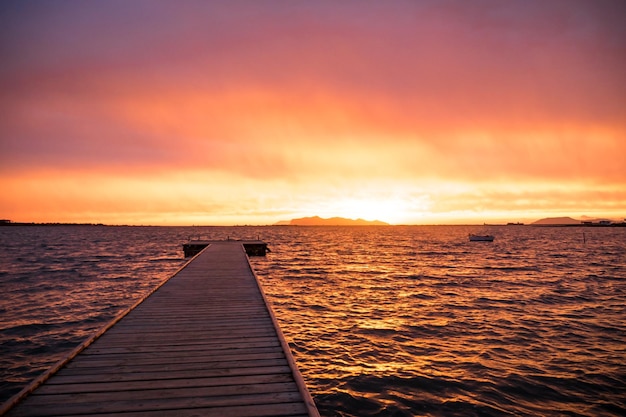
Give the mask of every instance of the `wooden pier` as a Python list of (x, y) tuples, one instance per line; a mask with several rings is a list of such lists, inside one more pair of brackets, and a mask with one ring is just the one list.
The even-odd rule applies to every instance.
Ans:
[(6, 416), (123, 416), (127, 417), (160, 416), (302, 416), (320, 416), (292, 358), (291, 353), (248, 260), (241, 241), (210, 242), (206, 248), (151, 294), (119, 317), (5, 405)]

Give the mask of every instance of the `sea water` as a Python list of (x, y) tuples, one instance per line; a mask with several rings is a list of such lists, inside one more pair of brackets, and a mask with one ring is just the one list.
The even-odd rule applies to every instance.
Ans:
[[(626, 416), (626, 228), (542, 227), (519, 226), (261, 227), (179, 227), (15, 226), (0, 228), (0, 402), (5, 401), (109, 321), (183, 265), (181, 244), (191, 237), (215, 239), (264, 239), (273, 252), (250, 259), (276, 314), (299, 367), (322, 416), (509, 416)], [(468, 242), (469, 232), (495, 234), (495, 242)]]

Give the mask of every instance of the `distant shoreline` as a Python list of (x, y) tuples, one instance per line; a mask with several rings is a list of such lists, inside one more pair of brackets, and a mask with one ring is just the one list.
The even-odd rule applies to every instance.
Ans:
[(528, 226), (535, 227), (590, 227), (594, 228), (599, 227), (603, 228), (606, 227), (626, 227), (626, 221), (621, 223), (601, 224), (596, 223), (586, 224), (583, 223), (579, 224), (532, 224)]
[(41, 223), (33, 222), (18, 222), (0, 221), (0, 227), (21, 226), (108, 226), (102, 223), (73, 223), (51, 222), (45, 222)]
[[(496, 227), (583, 227), (585, 228), (626, 227), (626, 221), (621, 222), (617, 221), (583, 221), (577, 222), (573, 219), (569, 219), (571, 222), (561, 222), (550, 223), (546, 221), (554, 219), (542, 219), (536, 222), (528, 224), (520, 223), (504, 223), (500, 224), (494, 223), (472, 224), (400, 224), (394, 225), (379, 221), (369, 221), (361, 219), (354, 220), (337, 217), (328, 219), (323, 219), (316, 216), (314, 217), (295, 219), (288, 221), (282, 221), (274, 224), (256, 225), (200, 225), (196, 224), (192, 225), (157, 225), (145, 224), (139, 225), (92, 223), (86, 222), (16, 222), (6, 219), (0, 219), (0, 227), (23, 226), (43, 226), (47, 227), (62, 226), (75, 226), (86, 227), (90, 226), (105, 227), (225, 227), (239, 227), (243, 226), (256, 227), (266, 227), (270, 226), (285, 227), (307, 227), (366, 226), (370, 227), (375, 226), (385, 227), (394, 226), (473, 226)], [(556, 217), (554, 220), (561, 219)]]
[[(114, 224), (110, 225), (101, 223), (73, 223), (51, 222), (38, 223), (36, 222), (14, 222), (6, 223), (0, 222), (0, 227), (14, 227), (18, 226), (25, 227), (34, 227), (38, 226), (43, 227), (60, 227), (64, 226), (93, 227), (243, 227), (240, 225), (148, 225), (134, 225)], [(424, 226), (473, 226), (496, 227), (509, 227), (512, 225), (502, 224), (409, 224), (387, 225), (309, 225), (287, 224), (269, 224), (265, 225), (244, 225), (248, 227), (385, 227)], [(572, 227), (585, 228), (599, 228), (626, 227), (626, 222), (621, 223), (601, 224), (594, 223), (590, 224), (540, 224), (514, 225), (518, 227), (560, 228), (568, 228)]]

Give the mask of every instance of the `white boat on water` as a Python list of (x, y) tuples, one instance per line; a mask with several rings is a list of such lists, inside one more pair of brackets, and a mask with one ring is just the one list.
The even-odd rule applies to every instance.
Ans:
[(482, 241), (491, 242), (494, 240), (494, 236), (492, 235), (485, 235), (469, 234), (469, 241)]

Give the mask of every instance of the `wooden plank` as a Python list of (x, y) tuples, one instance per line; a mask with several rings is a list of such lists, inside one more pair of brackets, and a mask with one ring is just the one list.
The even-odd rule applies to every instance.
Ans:
[[(288, 417), (294, 417), (309, 416), (309, 415), (301, 402), (296, 402), (292, 403), (251, 405), (224, 407), (197, 408), (191, 409), (165, 410), (159, 410), (158, 417), (247, 417), (268, 416), (279, 417), (283, 416)], [(123, 417), (154, 417), (154, 411), (149, 411), (145, 412), (138, 412), (124, 413)], [(120, 415), (116, 413), (105, 413), (103, 414), (83, 414), (77, 415), (74, 417), (119, 417)]]
[[(264, 325), (268, 324), (267, 316), (263, 312), (263, 316), (256, 317), (256, 313), (243, 310), (239, 311), (237, 315), (232, 314), (228, 315), (218, 309), (214, 310), (208, 310), (198, 309), (195, 313), (203, 315), (208, 318), (201, 322), (187, 321), (183, 320), (179, 321), (170, 321), (166, 318), (152, 317), (150, 321), (140, 321), (134, 317), (129, 319), (128, 328), (116, 329), (116, 332), (128, 331), (137, 328), (153, 329), (157, 332), (159, 328), (164, 328), (181, 325), (196, 326), (200, 328), (212, 328), (218, 326), (224, 327), (237, 326), (250, 327), (256, 324)], [(180, 315), (188, 314), (184, 311), (172, 312)]]
[(131, 401), (154, 400), (166, 398), (170, 399), (191, 398), (200, 396), (207, 397), (218, 397), (255, 394), (282, 392), (294, 392), (294, 385), (289, 382), (278, 382), (276, 383), (237, 385), (221, 385), (210, 387), (174, 388), (154, 390), (130, 391), (100, 392), (94, 392), (68, 393), (52, 395), (34, 395), (31, 405), (35, 404), (39, 406), (48, 405), (62, 405), (72, 403), (78, 400), (82, 403), (96, 403), (114, 401)]
[(217, 355), (210, 353), (204, 352), (200, 355), (194, 355), (182, 356), (175, 352), (163, 352), (159, 351), (148, 354), (138, 355), (93, 355), (90, 360), (85, 360), (78, 362), (71, 362), (63, 369), (104, 368), (118, 367), (128, 365), (136, 366), (153, 365), (161, 365), (166, 364), (170, 365), (179, 364), (226, 363), (233, 360), (245, 361), (271, 359), (284, 359), (284, 355), (281, 349), (274, 349), (274, 351), (261, 352), (255, 351), (248, 353), (234, 353), (231, 351), (221, 351), (221, 354)]
[(56, 415), (68, 416), (87, 413), (107, 413), (152, 412), (158, 412), (162, 410), (174, 410), (252, 405), (258, 406), (272, 404), (290, 403), (301, 401), (300, 393), (296, 392), (277, 392), (209, 397), (202, 395), (197, 395), (192, 397), (174, 398), (162, 398), (146, 399), (138, 401), (134, 400), (111, 400), (103, 402), (89, 402), (77, 401), (77, 396), (73, 402), (56, 404), (52, 406), (46, 403), (40, 405), (37, 401), (37, 396), (33, 396), (27, 413), (16, 413), (15, 417), (35, 415), (39, 416)]
[[(196, 343), (169, 345), (163, 345), (155, 344), (143, 346), (121, 344), (115, 347), (109, 347), (103, 346), (84, 355), (84, 359), (80, 361), (97, 360), (111, 358), (119, 358), (131, 360), (135, 358), (168, 357), (194, 357), (238, 355), (253, 352), (265, 353), (266, 352), (281, 351), (280, 343), (267, 339), (256, 339), (252, 342), (246, 343), (244, 339), (235, 340), (237, 339), (230, 340), (226, 339), (223, 343)], [(80, 366), (79, 362), (71, 364), (71, 366)]]
[[(106, 335), (107, 340), (111, 343), (115, 342), (116, 340), (124, 342), (136, 338), (140, 338), (148, 336), (165, 340), (185, 336), (189, 338), (203, 338), (207, 339), (220, 337), (223, 338), (230, 336), (241, 337), (248, 335), (268, 335), (275, 336), (276, 332), (268, 325), (272, 323), (264, 323), (267, 325), (260, 325), (249, 327), (229, 326), (225, 326), (217, 328), (207, 329), (203, 327), (189, 326), (185, 328), (178, 327), (174, 327), (167, 329), (160, 328), (156, 329), (139, 329), (133, 328), (118, 332), (111, 333)], [(225, 332), (224, 327), (228, 328), (229, 332)]]
[(157, 392), (161, 390), (174, 389), (182, 389), (203, 388), (210, 389), (214, 387), (236, 385), (240, 386), (284, 382), (291, 382), (293, 377), (288, 373), (281, 374), (265, 374), (238, 376), (225, 376), (205, 378), (158, 380), (142, 381), (120, 382), (105, 382), (85, 384), (66, 384), (62, 385), (46, 384), (41, 386), (33, 395), (53, 394), (57, 395), (62, 394), (77, 394), (95, 392), (147, 392), (152, 391)]
[(70, 368), (66, 367), (60, 370), (56, 375), (63, 376), (90, 375), (94, 378), (109, 374), (121, 374), (156, 373), (166, 371), (169, 375), (173, 372), (187, 371), (200, 372), (206, 369), (214, 370), (259, 367), (270, 367), (281, 366), (285, 364), (284, 356), (277, 358), (256, 358), (245, 360), (238, 358), (234, 360), (226, 361), (217, 361), (209, 360), (183, 363), (179, 362), (173, 363), (166, 360), (157, 363), (125, 364), (115, 363), (111, 365), (96, 367), (87, 367), (83, 366)]
[(130, 381), (168, 379), (197, 378), (202, 378), (218, 376), (250, 375), (280, 373), (288, 373), (292, 370), (285, 362), (285, 365), (277, 365), (265, 367), (252, 366), (227, 368), (198, 369), (181, 371), (171, 370), (153, 371), (137, 372), (125, 374), (120, 373), (114, 374), (78, 375), (66, 375), (58, 373), (47, 382), (50, 384), (67, 384), (115, 381)]
[(210, 345), (210, 350), (240, 349), (238, 348), (266, 348), (280, 346), (279, 341), (268, 338), (263, 339), (251, 339), (229, 342), (218, 342), (210, 344), (200, 342), (196, 343), (194, 342), (165, 345), (161, 346), (157, 344), (142, 346), (133, 345), (112, 347), (103, 346), (92, 349), (89, 354), (108, 353), (125, 353), (152, 352), (156, 350), (155, 347), (164, 349), (177, 350), (181, 352), (188, 352), (207, 349), (207, 345)]
[(240, 332), (232, 334), (211, 334), (207, 335), (203, 334), (199, 335), (178, 332), (173, 334), (166, 334), (138, 333), (124, 337), (115, 337), (107, 338), (107, 341), (110, 345), (119, 347), (126, 346), (135, 346), (140, 343), (145, 346), (152, 346), (200, 344), (209, 346), (234, 342), (249, 343), (257, 343), (265, 341), (272, 341), (276, 339), (276, 334), (267, 328), (263, 332), (259, 329), (252, 334), (245, 332)]
[(42, 385), (9, 412), (6, 416), (105, 415), (143, 416), (152, 414), (183, 416), (199, 415), (264, 416), (319, 416), (298, 372), (282, 334), (240, 244), (231, 241), (223, 244), (212, 244), (125, 316), (107, 327), (108, 331), (84, 344), (84, 350), (63, 366)]

